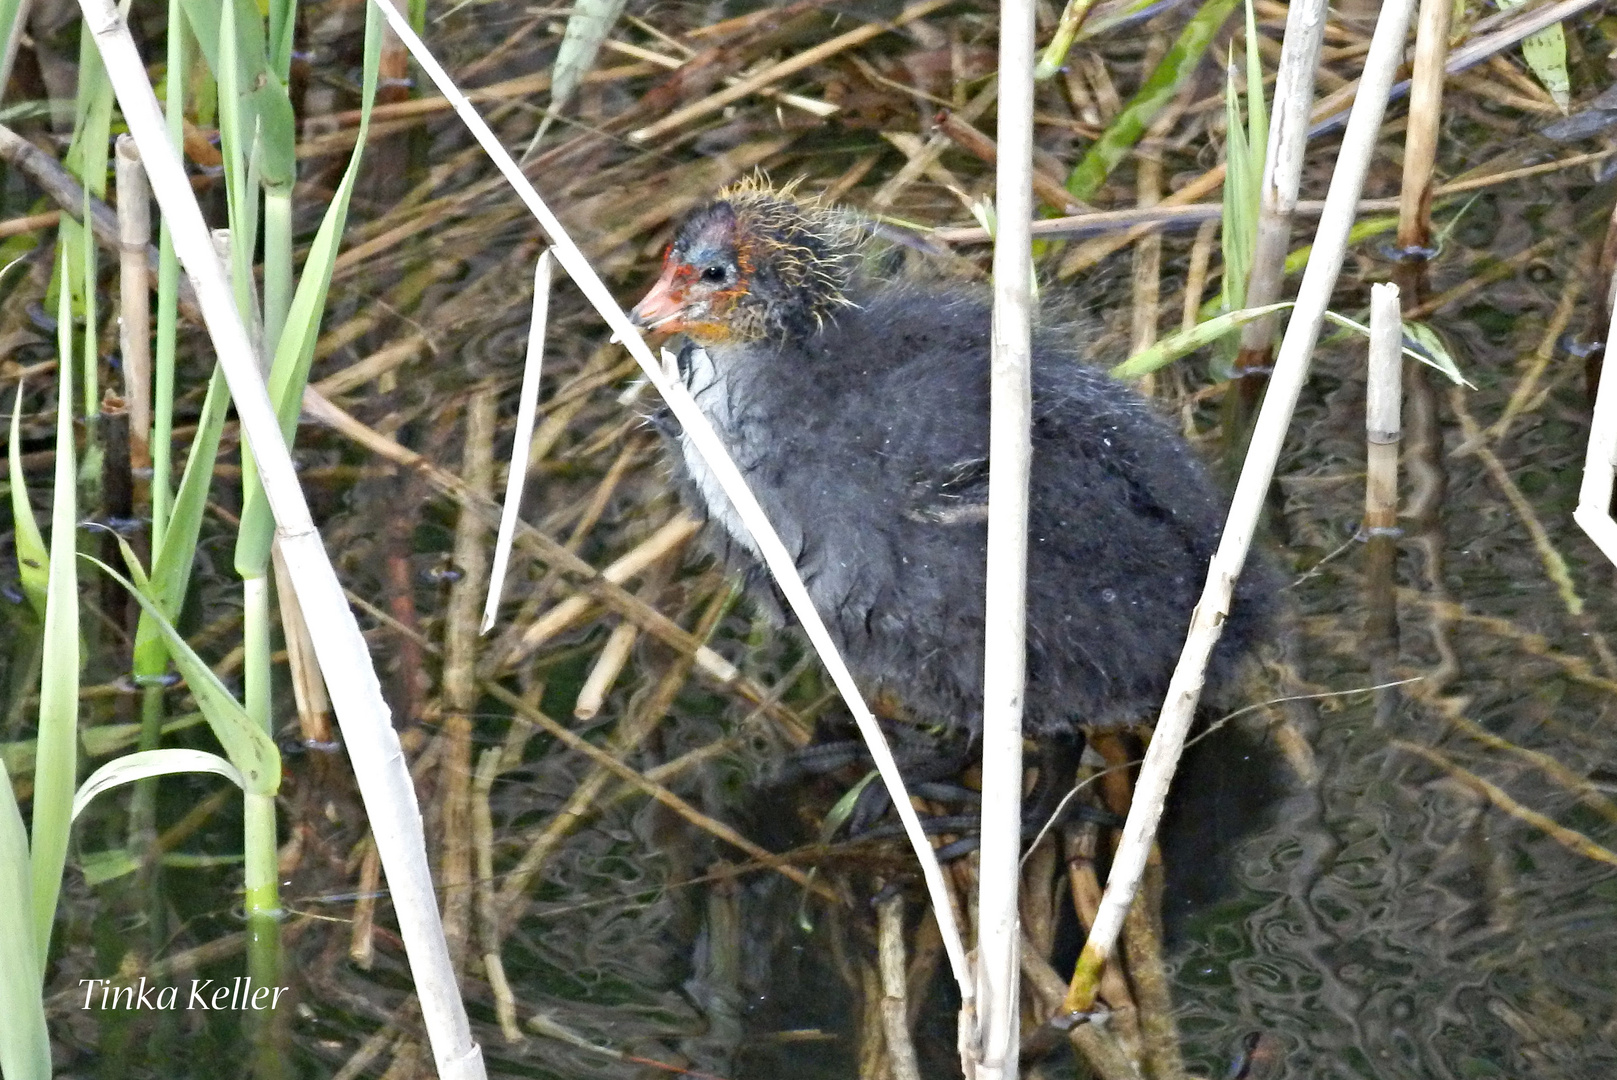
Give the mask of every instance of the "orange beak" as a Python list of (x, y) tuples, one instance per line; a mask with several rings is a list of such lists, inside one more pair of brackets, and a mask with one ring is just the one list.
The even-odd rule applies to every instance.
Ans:
[(639, 327), (669, 333), (679, 332), (686, 325), (679, 320), (683, 305), (675, 293), (676, 265), (670, 262), (665, 264), (662, 274), (647, 294), (630, 313), (631, 321)]

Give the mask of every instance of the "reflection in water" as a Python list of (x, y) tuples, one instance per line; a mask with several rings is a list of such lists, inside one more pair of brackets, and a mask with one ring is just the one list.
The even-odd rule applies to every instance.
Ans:
[[(1316, 744), (1323, 779), (1306, 815), (1286, 819), (1240, 846), (1241, 893), (1194, 919), (1179, 958), (1183, 1030), (1207, 1072), (1228, 1063), (1248, 1031), (1265, 1031), (1280, 1042), (1274, 1076), (1299, 1078), (1606, 1077), (1617, 1067), (1617, 965), (1612, 964), (1617, 875), (1496, 805), (1506, 796), (1610, 846), (1617, 812), (1587, 789), (1582, 796), (1527, 752), (1549, 755), (1580, 778), (1609, 758), (1613, 678), (1595, 629), (1612, 625), (1604, 584), (1611, 573), (1570, 522), (1580, 456), (1576, 383), (1562, 373), (1551, 397), (1492, 448), (1525, 492), (1594, 612), (1572, 618), (1522, 524), (1473, 454), (1454, 456), (1462, 437), (1443, 391), (1413, 393), (1404, 413), (1412, 527), (1399, 568), (1402, 646), (1390, 673), (1425, 681), (1384, 694), (1384, 714), (1366, 694), (1321, 707)], [(1361, 489), (1350, 433), (1363, 405), (1356, 349), (1321, 353), (1313, 394), (1300, 413), (1304, 445), (1282, 475), (1292, 522), (1312, 521), (1320, 543), (1327, 522), (1352, 522)], [(1355, 633), (1362, 552), (1352, 552), (1295, 590), (1304, 613), (1304, 678), (1322, 688), (1364, 685), (1370, 672)], [(1528, 321), (1500, 341), (1454, 329), (1470, 348), (1461, 361), (1483, 389), (1452, 400), (1484, 426), (1501, 413), (1512, 361), (1537, 346)], [(1543, 293), (1525, 286), (1495, 301), (1544, 310)]]

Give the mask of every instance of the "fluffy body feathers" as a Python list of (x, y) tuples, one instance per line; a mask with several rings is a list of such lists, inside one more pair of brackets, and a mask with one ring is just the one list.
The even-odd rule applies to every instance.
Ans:
[[(683, 377), (777, 527), (854, 672), (868, 689), (900, 702), (915, 720), (977, 734), (981, 726), (989, 397), (989, 303), (977, 290), (872, 281), (860, 273), (862, 235), (851, 219), (753, 187), (699, 209), (682, 226), (657, 285), (635, 313), (643, 323), (684, 330), (693, 341), (680, 354)], [(1138, 721), (1160, 704), (1222, 525), (1223, 502), (1190, 447), (1133, 392), (1082, 360), (1083, 343), (1067, 328), (1035, 331), (1033, 460), (1030, 496), (1027, 727), (1033, 736)], [(698, 458), (676, 429), (670, 456), (689, 503), (715, 521), (713, 544), (747, 576), (756, 597), (774, 603), (748, 534)], [(1262, 630), (1267, 605), (1262, 586), (1246, 585), (1239, 593), (1210, 675), (1216, 684)], [(714, 267), (724, 270), (712, 289), (680, 289)]]

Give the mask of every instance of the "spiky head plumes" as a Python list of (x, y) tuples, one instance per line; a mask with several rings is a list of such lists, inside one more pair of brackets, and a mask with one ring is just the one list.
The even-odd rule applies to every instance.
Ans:
[(661, 277), (632, 314), (639, 325), (667, 332), (682, 331), (701, 345), (781, 339), (813, 333), (841, 306), (849, 304), (848, 289), (859, 261), (865, 231), (854, 217), (793, 195), (790, 188), (774, 191), (757, 178), (725, 188), (716, 200), (692, 212), (681, 224), (665, 255)]

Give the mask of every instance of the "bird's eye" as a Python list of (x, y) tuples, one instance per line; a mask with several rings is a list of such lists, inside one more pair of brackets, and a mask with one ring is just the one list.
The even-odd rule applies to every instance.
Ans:
[(720, 265), (712, 265), (705, 268), (702, 272), (701, 277), (704, 281), (717, 283), (722, 282), (726, 279), (727, 273), (726, 268)]

